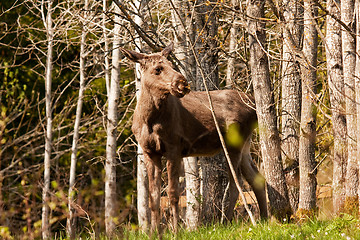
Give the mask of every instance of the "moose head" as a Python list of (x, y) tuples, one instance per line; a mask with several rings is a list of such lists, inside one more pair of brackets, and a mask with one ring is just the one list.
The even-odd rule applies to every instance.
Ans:
[(173, 50), (174, 45), (171, 43), (159, 53), (149, 54), (149, 55), (136, 52), (120, 48), (120, 49), (127, 58), (134, 62), (140, 63), (141, 68), (141, 77), (140, 81), (145, 85), (147, 89), (155, 89), (162, 92), (160, 93), (163, 95), (171, 94), (179, 98), (184, 96), (190, 92), (190, 87), (184, 76), (180, 73), (175, 70), (172, 63), (167, 59), (168, 56)]

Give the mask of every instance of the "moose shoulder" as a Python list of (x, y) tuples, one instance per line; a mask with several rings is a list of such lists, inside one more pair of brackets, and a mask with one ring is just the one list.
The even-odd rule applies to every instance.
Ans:
[[(127, 50), (121, 49), (125, 56), (131, 60), (140, 63), (141, 69), (141, 91), (134, 114), (132, 130), (138, 142), (144, 151), (144, 160), (148, 171), (152, 230), (158, 229), (160, 221), (160, 197), (161, 175), (162, 168), (161, 163), (162, 155), (167, 159), (168, 181), (168, 191), (175, 230), (178, 222), (178, 210), (179, 192), (178, 188), (179, 170), (182, 158), (188, 156), (201, 156), (212, 155), (222, 150), (219, 138), (210, 109), (206, 92), (190, 92), (190, 88), (184, 76), (175, 70), (167, 57), (172, 50), (172, 43), (160, 53), (147, 55)], [(220, 125), (222, 134), (226, 134), (231, 129), (236, 132), (239, 140), (235, 142), (227, 141), (227, 145), (230, 157), (235, 169), (237, 169), (238, 177), (242, 174), (253, 189), (259, 204), (261, 217), (267, 217), (267, 208), (265, 188), (265, 180), (259, 173), (251, 158), (250, 151), (250, 142), (251, 134), (257, 122), (254, 102), (252, 97), (242, 92), (231, 90), (210, 91), (216, 117)], [(230, 221), (238, 194), (233, 178), (230, 176), (230, 203), (226, 215)]]

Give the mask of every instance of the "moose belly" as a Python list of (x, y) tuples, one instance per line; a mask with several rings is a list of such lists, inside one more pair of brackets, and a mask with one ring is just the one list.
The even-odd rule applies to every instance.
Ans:
[(212, 156), (218, 153), (221, 149), (221, 145), (219, 137), (216, 135), (207, 135), (197, 140), (190, 145), (187, 156)]

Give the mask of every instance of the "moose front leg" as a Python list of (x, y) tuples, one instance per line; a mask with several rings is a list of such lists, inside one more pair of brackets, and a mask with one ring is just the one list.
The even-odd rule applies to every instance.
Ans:
[(168, 195), (170, 202), (172, 218), (172, 223), (174, 231), (177, 232), (178, 227), (179, 211), (178, 202), (179, 204), (179, 175), (181, 160), (181, 158), (171, 158), (173, 159), (168, 159), (167, 163), (168, 179)]
[(147, 170), (148, 174), (149, 186), (149, 199), (151, 214), (151, 231), (153, 232), (157, 230), (161, 230), (159, 229), (160, 223), (160, 202), (161, 174), (162, 170), (161, 163), (161, 156), (159, 155), (151, 155), (144, 153), (144, 160)]

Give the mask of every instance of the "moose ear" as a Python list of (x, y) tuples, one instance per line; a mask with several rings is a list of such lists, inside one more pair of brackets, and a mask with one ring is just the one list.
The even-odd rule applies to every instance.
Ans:
[(174, 49), (174, 44), (172, 41), (167, 47), (162, 50), (161, 55), (165, 57), (167, 57)]
[(130, 60), (134, 62), (138, 62), (139, 63), (142, 59), (146, 58), (146, 55), (144, 54), (129, 50), (123, 49), (124, 48), (119, 48), (122, 53)]

